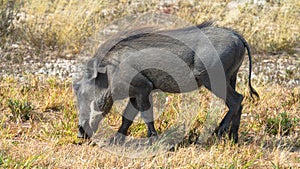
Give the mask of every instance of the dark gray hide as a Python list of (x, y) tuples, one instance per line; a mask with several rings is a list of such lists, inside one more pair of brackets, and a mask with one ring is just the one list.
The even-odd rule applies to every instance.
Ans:
[(235, 91), (237, 73), (242, 63), (246, 47), (250, 61), (249, 70), (249, 83), (250, 93), (258, 96), (257, 92), (251, 87), (251, 58), (250, 49), (244, 38), (236, 32), (232, 30), (224, 28), (214, 27), (211, 22), (205, 22), (197, 26), (173, 30), (160, 31), (150, 28), (146, 28), (124, 32), (109, 40), (101, 46), (93, 58), (88, 61), (83, 77), (78, 81), (74, 82), (74, 89), (77, 99), (79, 110), (79, 137), (85, 137), (89, 138), (96, 132), (99, 123), (110, 110), (114, 100), (118, 100), (131, 98), (123, 114), (122, 124), (117, 135), (126, 135), (127, 131), (138, 111), (143, 112), (142, 115), (148, 127), (148, 137), (157, 135), (154, 127), (151, 100), (151, 91), (159, 89), (164, 92), (177, 93), (187, 92), (195, 90), (203, 85), (217, 96), (224, 100), (229, 109), (226, 115), (216, 130), (216, 134), (220, 137), (229, 130), (229, 134), (237, 143), (238, 139), (238, 131), (240, 123), (243, 96)]

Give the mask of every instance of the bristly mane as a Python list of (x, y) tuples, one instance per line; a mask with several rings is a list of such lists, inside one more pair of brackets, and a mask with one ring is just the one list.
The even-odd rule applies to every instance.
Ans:
[(114, 35), (109, 39), (102, 44), (101, 45), (95, 54), (94, 57), (98, 58), (100, 62), (103, 59), (105, 59), (105, 55), (111, 50), (113, 49), (113, 47), (124, 40), (136, 35), (140, 35), (145, 34), (152, 33), (158, 30), (158, 28), (152, 27), (142, 27), (144, 28), (133, 29), (122, 31)]
[[(123, 31), (118, 33), (108, 40), (101, 45), (95, 54), (94, 57), (96, 57), (101, 60), (104, 59), (105, 59), (105, 55), (114, 48), (114, 46), (123, 41), (135, 37), (142, 36), (148, 34), (154, 33), (161, 30), (157, 27), (145, 27), (141, 28)], [(176, 30), (186, 30), (193, 29), (196, 27), (200, 29), (207, 27), (213, 26), (214, 22), (213, 20), (208, 20), (210, 21), (205, 21), (198, 25), (185, 28), (173, 29)], [(162, 30), (165, 31), (169, 31), (167, 30)]]
[(201, 29), (207, 27), (214, 26), (214, 21), (212, 20), (207, 20), (209, 21), (205, 21), (198, 25), (197, 24), (197, 28)]

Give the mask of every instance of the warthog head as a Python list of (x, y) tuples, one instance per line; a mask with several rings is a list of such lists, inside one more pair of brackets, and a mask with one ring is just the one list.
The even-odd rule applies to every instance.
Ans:
[(79, 118), (78, 129), (79, 127), (78, 137), (83, 138), (89, 138), (97, 131), (99, 123), (103, 118), (109, 111), (112, 105), (112, 100), (108, 86), (108, 78), (105, 65), (97, 65), (97, 59), (91, 59), (87, 64), (84, 71), (83, 75), (80, 80), (74, 81), (73, 86), (74, 91), (76, 96), (79, 113)]

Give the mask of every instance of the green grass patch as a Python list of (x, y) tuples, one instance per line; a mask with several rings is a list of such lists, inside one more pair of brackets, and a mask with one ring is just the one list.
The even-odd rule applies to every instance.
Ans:
[(292, 118), (286, 113), (288, 112), (284, 112), (279, 114), (275, 117), (268, 118), (266, 124), (267, 125), (266, 128), (267, 133), (275, 135), (289, 135), (299, 123), (300, 121), (300, 119), (295, 117), (296, 118)]
[(11, 119), (14, 121), (25, 121), (29, 120), (33, 109), (34, 109), (31, 104), (31, 103), (25, 100), (9, 99), (7, 104), (11, 111)]

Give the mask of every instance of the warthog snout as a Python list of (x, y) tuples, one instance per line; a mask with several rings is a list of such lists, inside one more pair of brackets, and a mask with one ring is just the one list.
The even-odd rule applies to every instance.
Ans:
[(78, 125), (78, 133), (77, 137), (80, 138), (84, 138), (84, 139), (88, 138), (88, 136), (84, 130), (82, 126)]

